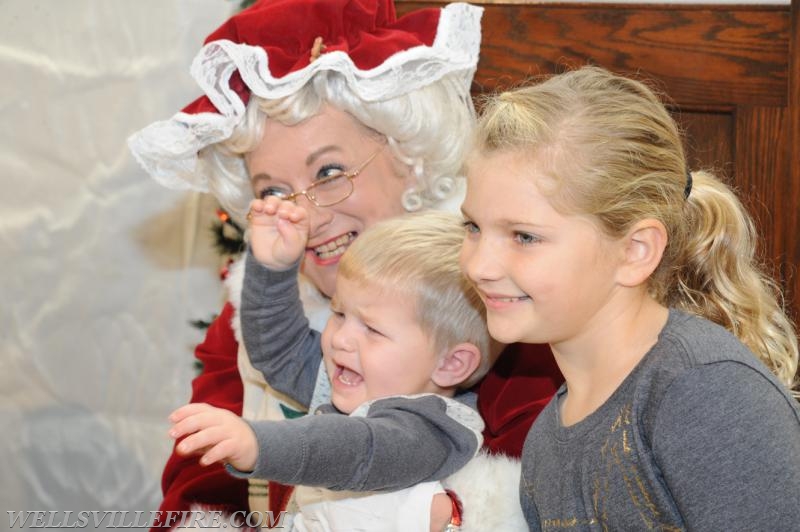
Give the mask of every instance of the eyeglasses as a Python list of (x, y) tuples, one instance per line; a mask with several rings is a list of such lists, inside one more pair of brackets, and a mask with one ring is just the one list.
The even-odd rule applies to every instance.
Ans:
[(354, 189), (353, 179), (358, 176), (371, 161), (381, 152), (386, 144), (382, 144), (379, 149), (370, 155), (369, 158), (360, 165), (354, 170), (331, 175), (317, 181), (304, 190), (279, 197), (285, 200), (295, 202), (300, 195), (304, 196), (312, 203), (318, 207), (329, 207), (345, 200), (351, 195)]

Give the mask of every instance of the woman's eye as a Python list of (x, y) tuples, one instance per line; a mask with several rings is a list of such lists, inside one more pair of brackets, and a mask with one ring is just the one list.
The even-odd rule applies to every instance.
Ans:
[(533, 244), (539, 242), (540, 238), (532, 234), (523, 232), (515, 232), (514, 237), (520, 244), (524, 245)]
[(345, 173), (344, 169), (341, 165), (335, 164), (329, 164), (322, 167), (317, 173), (316, 179), (319, 180), (343, 174)]
[(270, 196), (275, 196), (280, 198), (284, 198), (290, 195), (291, 191), (285, 188), (279, 187), (267, 187), (258, 191), (257, 196), (260, 199), (264, 199)]

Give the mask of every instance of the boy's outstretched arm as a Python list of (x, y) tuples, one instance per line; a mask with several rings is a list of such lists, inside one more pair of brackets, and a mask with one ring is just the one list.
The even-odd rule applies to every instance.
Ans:
[(307, 416), (291, 420), (249, 422), (257, 436), (259, 451), (252, 473), (241, 473), (241, 476), (269, 479), (288, 484), (325, 487), (336, 490), (368, 491), (401, 489), (426, 481), (440, 480), (456, 472), (475, 456), (482, 442), (482, 421), (475, 410), (455, 400), (432, 394), (415, 396), (383, 398), (370, 403), (366, 416), (332, 414)]

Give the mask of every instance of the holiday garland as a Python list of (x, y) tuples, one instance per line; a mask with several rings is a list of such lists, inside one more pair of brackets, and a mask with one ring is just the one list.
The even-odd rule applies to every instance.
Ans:
[[(214, 247), (220, 255), (226, 258), (224, 265), (220, 268), (219, 275), (221, 280), (225, 280), (228, 275), (230, 266), (239, 257), (246, 247), (244, 240), (244, 230), (225, 210), (218, 208), (216, 212), (217, 216), (217, 220), (212, 224), (211, 231), (214, 238)], [(210, 320), (197, 319), (190, 322), (193, 327), (200, 329), (207, 329), (217, 316), (213, 314)]]

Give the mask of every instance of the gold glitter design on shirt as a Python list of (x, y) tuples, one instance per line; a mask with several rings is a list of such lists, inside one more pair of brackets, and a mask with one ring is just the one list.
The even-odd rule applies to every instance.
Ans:
[(599, 522), (594, 518), (588, 519), (568, 518), (570, 519), (547, 519), (542, 521), (541, 524), (543, 530), (563, 529), (589, 525), (595, 525)]
[(603, 530), (609, 530), (608, 515), (605, 508), (606, 495), (609, 489), (609, 480), (613, 474), (621, 475), (631, 502), (638, 512), (642, 520), (643, 529), (670, 532), (676, 532), (684, 529), (671, 523), (664, 523), (660, 521), (662, 517), (643, 479), (632, 452), (630, 436), (631, 416), (631, 403), (622, 406), (618, 415), (611, 424), (609, 434), (600, 451), (601, 459), (606, 468), (604, 478), (593, 478), (593, 490), (592, 497), (594, 509)]

